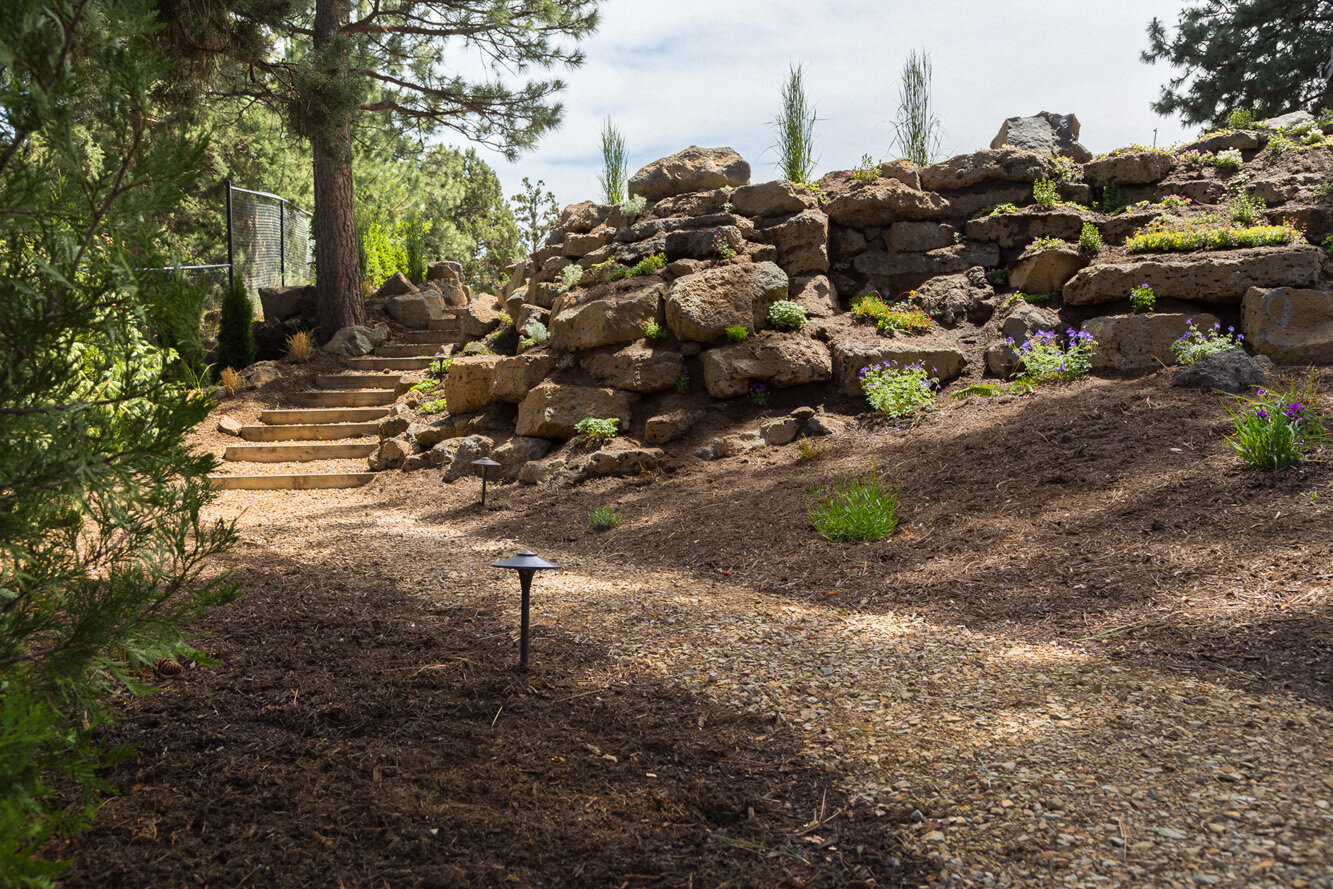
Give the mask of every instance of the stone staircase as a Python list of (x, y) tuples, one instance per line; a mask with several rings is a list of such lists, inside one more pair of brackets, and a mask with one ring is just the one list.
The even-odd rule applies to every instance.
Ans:
[(411, 332), (398, 341), (380, 345), (372, 356), (346, 359), (347, 372), (317, 375), (316, 388), (299, 393), (292, 400), (300, 407), (265, 410), (259, 415), (259, 424), (240, 428), (244, 443), (227, 447), (222, 458), (225, 463), (289, 464), (314, 470), (267, 474), (218, 474), (211, 479), (222, 490), (257, 490), (349, 488), (366, 484), (377, 474), (366, 470), (320, 471), (320, 462), (366, 460), (378, 447), (377, 424), (398, 397), (403, 372), (427, 369), (443, 345), (458, 341), (458, 319), (453, 317), (433, 322), (431, 330)]

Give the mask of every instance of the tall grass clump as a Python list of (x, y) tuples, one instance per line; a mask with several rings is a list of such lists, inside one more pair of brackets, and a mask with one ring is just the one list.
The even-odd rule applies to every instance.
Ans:
[(813, 169), (813, 143), (814, 125), (817, 120), (815, 110), (808, 102), (803, 85), (803, 66), (799, 65), (790, 69), (789, 77), (782, 90), (781, 99), (782, 106), (778, 118), (773, 122), (777, 135), (777, 140), (774, 146), (778, 156), (776, 164), (785, 179), (792, 183), (807, 183)]
[(852, 541), (876, 541), (885, 539), (893, 533), (898, 523), (899, 485), (885, 478), (873, 467), (865, 474), (851, 474), (836, 483), (831, 492), (814, 487), (807, 492), (807, 522), (825, 539), (833, 542)]
[(603, 164), (599, 179), (602, 190), (603, 203), (616, 206), (624, 201), (627, 178), (627, 153), (626, 144), (622, 134), (616, 129), (608, 116), (601, 134), (601, 149)]
[(1252, 467), (1267, 470), (1275, 470), (1303, 461), (1308, 449), (1322, 442), (1327, 437), (1323, 422), (1315, 412), (1314, 405), (1318, 399), (1317, 385), (1312, 368), (1306, 378), (1292, 383), (1283, 391), (1275, 392), (1257, 389), (1254, 397), (1237, 396), (1234, 407), (1228, 406), (1235, 430), (1226, 440), (1233, 451)]
[(929, 54), (923, 49), (919, 55), (913, 49), (904, 65), (901, 77), (897, 115), (893, 123), (895, 138), (903, 157), (919, 165), (928, 165), (939, 152), (941, 122), (935, 113), (931, 93), (932, 67)]

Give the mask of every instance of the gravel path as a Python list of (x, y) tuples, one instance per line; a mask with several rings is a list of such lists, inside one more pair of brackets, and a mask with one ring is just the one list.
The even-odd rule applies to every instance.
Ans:
[[(1160, 886), (1333, 887), (1333, 713), (1291, 700), (1255, 696), (1187, 677), (1126, 667), (1070, 646), (1016, 644), (1005, 638), (935, 625), (906, 613), (855, 614), (791, 602), (725, 580), (707, 583), (683, 574), (635, 571), (618, 562), (576, 558), (543, 547), (565, 570), (539, 575), (534, 587), (533, 659), (541, 659), (541, 631), (549, 627), (606, 647), (629, 670), (666, 675), (695, 693), (781, 721), (793, 731), (811, 758), (841, 770), (849, 788), (887, 812), (910, 811), (915, 844), (938, 865), (938, 886)], [(368, 488), (336, 492), (224, 492), (213, 511), (239, 519), (243, 539), (312, 565), (355, 565), (451, 605), (495, 606), (517, 616), (517, 584), (488, 565), (530, 545), (528, 541), (474, 539), (450, 530), (434, 505), (400, 477), (378, 479)]]

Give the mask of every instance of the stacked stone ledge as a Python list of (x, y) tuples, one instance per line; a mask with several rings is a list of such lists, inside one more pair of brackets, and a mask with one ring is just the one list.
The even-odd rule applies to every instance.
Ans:
[[(1219, 318), (1239, 325), (1257, 350), (1280, 361), (1333, 361), (1333, 315), (1326, 255), (1310, 244), (1188, 254), (1126, 254), (1119, 246), (1163, 210), (1132, 210), (1111, 216), (1079, 207), (1038, 208), (1031, 199), (1034, 181), (1058, 175), (1053, 155), (1002, 145), (922, 168), (901, 160), (882, 165), (872, 182), (830, 173), (812, 189), (783, 182), (749, 183), (749, 166), (730, 149), (692, 148), (644, 167), (631, 179), (629, 192), (647, 199), (645, 210), (631, 219), (623, 209), (588, 202), (567, 206), (541, 248), (515, 267), (500, 294), (475, 296), (458, 306), (456, 286), (393, 296), (460, 311), (466, 338), (494, 346), (504, 311), (519, 330), (534, 319), (549, 329), (549, 340), (514, 356), (458, 353), (444, 385), (451, 435), (430, 445), (430, 465), (451, 466), (458, 458), (455, 440), (479, 433), (473, 412), (492, 425), (491, 447), (507, 434), (559, 446), (583, 417), (616, 418), (639, 439), (657, 446), (684, 437), (701, 416), (698, 399), (671, 395), (681, 368), (714, 400), (744, 396), (753, 384), (775, 389), (827, 385), (854, 399), (860, 368), (880, 361), (921, 362), (946, 381), (962, 375), (1008, 374), (1014, 363), (1004, 339), (1022, 340), (1038, 329), (1085, 327), (1098, 335), (1100, 368), (1141, 373), (1171, 363), (1170, 346), (1190, 317), (1201, 327)], [(1083, 164), (1084, 189), (1120, 188), (1128, 199), (1156, 200), (1170, 193), (1215, 200), (1227, 185), (1215, 169), (1185, 165), (1162, 151), (1130, 150)], [(561, 449), (546, 466), (508, 456), (507, 477), (543, 481), (659, 466), (662, 453), (624, 440), (590, 452)], [(1333, 231), (1333, 211), (1307, 199), (1288, 180), (1307, 182), (1333, 172), (1329, 149), (1287, 171), (1269, 163), (1257, 180), (1273, 199), (1269, 218), (1298, 217), (1313, 241)], [(927, 336), (884, 336), (848, 317), (849, 299), (869, 292), (914, 304), (937, 320), (937, 332)], [(666, 266), (657, 273), (606, 283), (561, 285), (567, 267), (577, 264), (588, 278), (594, 265), (611, 260), (627, 267), (653, 254), (665, 254)], [(1076, 241), (1085, 224), (1096, 225), (1109, 249), (1093, 257), (1070, 247), (1024, 252), (1037, 236)], [(1018, 290), (1059, 294), (1052, 306), (1037, 307), (994, 290), (985, 272), (1007, 266)], [(812, 319), (798, 332), (773, 331), (765, 318), (777, 299), (798, 301)], [(1144, 282), (1154, 287), (1162, 312), (1144, 317), (1128, 314), (1128, 289)], [(1231, 138), (1249, 161), (1264, 151), (1262, 138)], [(976, 218), (979, 209), (1013, 203), (1017, 212)], [(743, 342), (730, 342), (727, 331), (740, 326), (749, 333)], [(650, 325), (667, 332), (660, 343), (644, 338)], [(769, 444), (786, 433), (754, 439)], [(792, 434), (809, 434), (802, 420)], [(529, 441), (516, 451), (536, 453)]]

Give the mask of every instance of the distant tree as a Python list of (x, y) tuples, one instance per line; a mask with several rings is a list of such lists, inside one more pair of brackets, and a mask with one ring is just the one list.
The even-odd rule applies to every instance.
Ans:
[(203, 577), (206, 560), (236, 540), (232, 526), (204, 521), (201, 510), (212, 496), (206, 477), (216, 460), (187, 448), (184, 437), (210, 412), (209, 400), (176, 381), (177, 354), (147, 334), (160, 284), (151, 268), (165, 265), (163, 220), (194, 187), (204, 150), (198, 141), (157, 130), (148, 95), (168, 69), (141, 39), (155, 27), (146, 0), (6, 0), (0, 43), (0, 299), (0, 483), (0, 887), (51, 887), (62, 865), (40, 857), (62, 847), (51, 839), (87, 824), (105, 787), (97, 772), (114, 757), (104, 748), (112, 696), (141, 689), (156, 660), (172, 657), (204, 658), (187, 643), (182, 629), (200, 610), (236, 594), (226, 576)]
[(1223, 124), (1232, 110), (1249, 110), (1261, 119), (1297, 109), (1311, 110), (1333, 103), (1333, 91), (1320, 71), (1333, 51), (1333, 2), (1321, 0), (1198, 0), (1181, 11), (1174, 29), (1154, 17), (1148, 28), (1149, 48), (1140, 54), (1145, 63), (1164, 61), (1181, 73), (1164, 84), (1152, 110), (1163, 116), (1177, 114), (1188, 125)]
[[(170, 47), (177, 58), (191, 63), (177, 83), (185, 94), (206, 74), (212, 91), (258, 100), (281, 112), (294, 131), (311, 142), (314, 189), (317, 281), (321, 327), (325, 335), (363, 319), (353, 183), (354, 134), (359, 126), (411, 126), (424, 134), (450, 129), (513, 157), (558, 123), (562, 110), (553, 98), (565, 85), (558, 79), (532, 80), (514, 88), (505, 84), (502, 73), (582, 63), (576, 41), (595, 30), (597, 0), (568, 0), (560, 3), (525, 0), (399, 0), (393, 3), (352, 4), (351, 0), (158, 0)], [(450, 53), (480, 55), (490, 73), (474, 82), (448, 67)]]
[(539, 180), (535, 185), (525, 176), (522, 180), (522, 191), (510, 197), (515, 218), (520, 232), (521, 246), (529, 253), (534, 252), (542, 246), (542, 241), (555, 225), (559, 214), (559, 207), (554, 194), (545, 188), (544, 180)]

